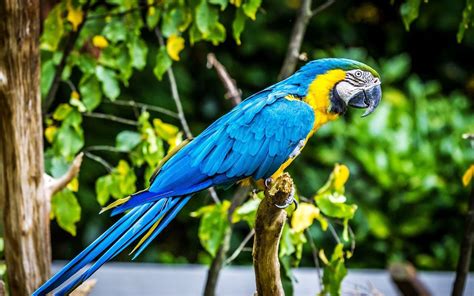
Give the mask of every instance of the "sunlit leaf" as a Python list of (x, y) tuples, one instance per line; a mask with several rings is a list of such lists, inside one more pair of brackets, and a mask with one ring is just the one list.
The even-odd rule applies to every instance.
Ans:
[(258, 208), (260, 204), (261, 200), (257, 198), (254, 198), (250, 199), (242, 205), (235, 210), (232, 217), (232, 223), (236, 223), (243, 220), (244, 221), (252, 228), (254, 227), (256, 214)]
[(45, 132), (45, 137), (49, 143), (52, 143), (55, 135), (58, 129), (58, 127), (53, 125), (46, 127), (44, 134)]
[(242, 32), (243, 32), (245, 26), (245, 22), (246, 18), (244, 13), (241, 9), (237, 9), (235, 17), (233, 21), (232, 26), (233, 36), (237, 44), (240, 45), (241, 43), (240, 37)]
[(467, 187), (470, 183), (474, 175), (474, 164), (473, 164), (466, 170), (462, 178), (462, 182), (465, 187)]
[(52, 60), (49, 60), (41, 64), (41, 80), (40, 82), (41, 92), (42, 98), (46, 96), (50, 88), (54, 78), (56, 68)]
[(105, 37), (106, 38), (114, 43), (126, 40), (127, 32), (127, 28), (120, 20), (120, 18), (113, 18), (104, 28), (103, 33), (102, 33)]
[(308, 203), (301, 203), (298, 207), (293, 213), (291, 219), (291, 223), (292, 229), (297, 232), (301, 232), (312, 225), (313, 221), (320, 215), (320, 210), (312, 204)]
[(181, 37), (176, 35), (172, 35), (167, 39), (166, 48), (167, 52), (171, 59), (176, 60), (174, 61), (179, 61), (179, 53), (184, 49), (185, 45), (184, 46), (185, 40)]
[(63, 10), (63, 6), (60, 2), (50, 11), (46, 19), (44, 25), (44, 29), (40, 41), (40, 48), (43, 50), (52, 51), (56, 51), (64, 33), (64, 28), (62, 16)]
[(110, 197), (110, 193), (109, 189), (112, 185), (112, 179), (110, 175), (106, 175), (97, 179), (96, 184), (96, 196), (97, 200), (101, 206), (104, 206), (108, 201)]
[(84, 145), (84, 141), (82, 132), (80, 132), (76, 129), (69, 125), (63, 124), (58, 130), (54, 139), (54, 147), (58, 150), (57, 153), (65, 157), (71, 157), (77, 154)]
[(53, 114), (53, 118), (56, 120), (61, 121), (65, 119), (70, 113), (73, 109), (69, 104), (60, 104), (57, 108)]
[(256, 14), (262, 2), (262, 0), (247, 0), (242, 6), (242, 8), (246, 16), (247, 15), (250, 19), (255, 20), (256, 18)]
[(160, 21), (161, 12), (162, 11), (158, 10), (154, 7), (151, 7), (148, 9), (146, 21), (148, 29), (154, 29), (158, 23), (159, 19)]
[(81, 213), (81, 209), (79, 204), (74, 194), (68, 189), (64, 189), (53, 196), (51, 202), (51, 210), (59, 225), (62, 228), (74, 236), (76, 235), (76, 224), (80, 219)]
[(93, 37), (92, 42), (94, 46), (103, 49), (101, 48), (105, 48), (109, 46), (109, 43), (105, 37), (101, 35), (97, 35)]
[(73, 31), (77, 31), (77, 30), (79, 26), (83, 21), (83, 16), (84, 16), (83, 12), (80, 7), (76, 8), (74, 7), (70, 4), (68, 4), (67, 9), (67, 15), (66, 17), (67, 21), (71, 23)]
[(370, 230), (376, 237), (383, 239), (389, 237), (390, 233), (389, 221), (388, 220), (383, 214), (375, 210), (370, 210), (365, 213)]

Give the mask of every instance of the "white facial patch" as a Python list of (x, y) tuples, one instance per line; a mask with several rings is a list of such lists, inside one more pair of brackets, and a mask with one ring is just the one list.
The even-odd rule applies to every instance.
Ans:
[(357, 87), (346, 81), (341, 81), (336, 85), (336, 89), (337, 93), (342, 100), (346, 103), (346, 106), (348, 104), (349, 100), (362, 90), (360, 87)]

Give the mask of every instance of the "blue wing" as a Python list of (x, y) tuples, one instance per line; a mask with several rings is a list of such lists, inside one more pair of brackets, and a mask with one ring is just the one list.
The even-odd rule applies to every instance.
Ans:
[(113, 214), (119, 213), (141, 204), (157, 200), (165, 197), (187, 195), (197, 192), (212, 186), (227, 184), (249, 177), (256, 179), (266, 178), (272, 175), (289, 157), (302, 140), (306, 139), (313, 126), (314, 120), (314, 112), (308, 104), (298, 100), (289, 100), (284, 97), (289, 94), (286, 90), (265, 90), (248, 99), (215, 122), (202, 133), (178, 152), (164, 164), (146, 193), (135, 196), (120, 206), (114, 209)]

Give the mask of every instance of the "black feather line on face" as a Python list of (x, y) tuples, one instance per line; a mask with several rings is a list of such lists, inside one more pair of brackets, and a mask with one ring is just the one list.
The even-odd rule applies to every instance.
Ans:
[(330, 108), (329, 112), (331, 113), (338, 114), (343, 114), (346, 112), (347, 108), (346, 104), (340, 97), (337, 92), (336, 87), (335, 85), (330, 93)]

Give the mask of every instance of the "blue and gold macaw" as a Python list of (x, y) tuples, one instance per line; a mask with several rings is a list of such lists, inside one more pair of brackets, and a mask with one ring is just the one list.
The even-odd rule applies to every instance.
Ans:
[(43, 295), (52, 291), (67, 281), (88, 264), (95, 261), (89, 268), (62, 288), (56, 295), (67, 294), (88, 278), (105, 263), (141, 237), (134, 251), (134, 258), (165, 228), (195, 193), (212, 186), (227, 185), (249, 178), (256, 180), (278, 177), (296, 157), (303, 148), (308, 140), (323, 124), (336, 119), (345, 112), (348, 106), (366, 109), (363, 117), (373, 112), (381, 100), (380, 77), (374, 69), (362, 63), (347, 59), (322, 59), (309, 62), (292, 76), (251, 96), (212, 124), (193, 140), (186, 141), (165, 158), (152, 178), (150, 187), (129, 197), (116, 201), (105, 209), (112, 209), (112, 215), (128, 212), (60, 271), (38, 289), (33, 295)]

